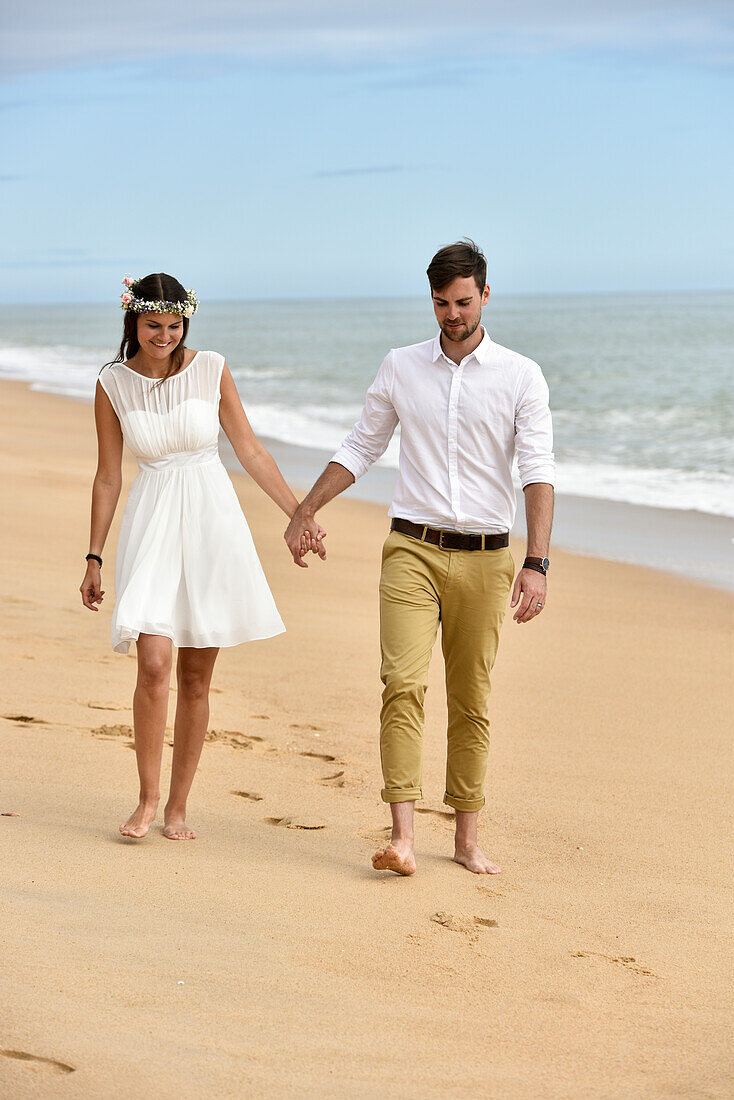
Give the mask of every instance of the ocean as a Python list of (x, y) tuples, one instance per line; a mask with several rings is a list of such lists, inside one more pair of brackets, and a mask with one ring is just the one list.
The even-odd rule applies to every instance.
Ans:
[[(538, 361), (551, 388), (559, 494), (734, 517), (734, 292), (719, 293), (492, 297), (482, 317), (492, 339)], [(219, 350), (226, 356), (254, 429), (262, 437), (324, 454), (333, 451), (359, 415), (363, 396), (388, 349), (432, 337), (437, 328), (427, 299), (204, 302), (191, 325), (189, 346)], [(113, 356), (121, 335), (122, 313), (115, 305), (0, 306), (0, 377), (24, 380), (36, 388), (91, 401), (99, 367)], [(380, 464), (396, 468), (399, 442), (396, 436)]]

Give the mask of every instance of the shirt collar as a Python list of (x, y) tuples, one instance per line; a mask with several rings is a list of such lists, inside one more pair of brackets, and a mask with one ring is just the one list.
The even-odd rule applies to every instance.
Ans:
[[(489, 361), (493, 342), (490, 338), (486, 328), (483, 329), (484, 334), (482, 340), (478, 346), (467, 358), (474, 357), (480, 365), (484, 365)], [(443, 351), (441, 344), (441, 333), (440, 329), (433, 341), (432, 358), (432, 362), (437, 362), (440, 358), (444, 358), (447, 362), (451, 362)]]

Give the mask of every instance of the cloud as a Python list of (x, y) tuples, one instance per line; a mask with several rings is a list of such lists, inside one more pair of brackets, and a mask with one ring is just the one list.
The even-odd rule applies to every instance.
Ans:
[(29, 0), (4, 7), (0, 29), (0, 70), (7, 76), (43, 70), (141, 62), (161, 65), (170, 57), (227, 58), (229, 63), (300, 62), (348, 66), (365, 63), (460, 57), (501, 56), (569, 50), (664, 51), (694, 60), (728, 64), (734, 59), (734, 14), (730, 0), (546, 0), (452, 0), (421, 0), (420, 5), (395, 4), (393, 0), (373, 0), (369, 5), (348, 0), (211, 0), (159, 0), (153, 10), (148, 0), (130, 0), (114, 6), (88, 0), (59, 5), (58, 0)]

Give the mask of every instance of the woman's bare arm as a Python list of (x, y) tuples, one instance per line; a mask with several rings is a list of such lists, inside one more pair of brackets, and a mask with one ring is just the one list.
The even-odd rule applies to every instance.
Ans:
[[(230, 372), (225, 363), (221, 381), (220, 422), (242, 466), (265, 493), (291, 518), (298, 507), (298, 501), (285, 481), (274, 459), (257, 438), (248, 420)], [(319, 524), (312, 520), (303, 526), (301, 546), (303, 554), (310, 549), (322, 558), (326, 558), (326, 551), (322, 541), (326, 533)], [(305, 566), (302, 560), (298, 563)]]
[[(89, 552), (101, 556), (119, 498), (122, 482), (121, 464), (123, 439), (120, 425), (111, 403), (102, 386), (98, 382), (95, 397), (95, 417), (98, 445), (98, 464), (93, 484)], [(84, 606), (95, 612), (105, 593), (101, 588), (101, 573), (99, 563), (90, 559), (80, 590)]]
[(244, 469), (272, 500), (290, 517), (297, 508), (297, 500), (285, 481), (275, 461), (256, 436), (248, 420), (230, 371), (225, 364), (221, 380), (220, 423), (231, 444), (238, 459)]

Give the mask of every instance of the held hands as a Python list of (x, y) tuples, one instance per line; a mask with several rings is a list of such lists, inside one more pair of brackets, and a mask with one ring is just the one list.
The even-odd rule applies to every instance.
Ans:
[(525, 623), (530, 621), (540, 613), (546, 601), (547, 584), (545, 575), (533, 569), (523, 568), (519, 572), (514, 584), (511, 602), (511, 607), (518, 605), (513, 618), (517, 623)]
[(93, 560), (89, 560), (85, 576), (79, 590), (81, 594), (84, 606), (91, 610), (96, 612), (98, 608), (95, 604), (99, 604), (103, 601), (104, 592), (101, 588), (101, 573), (99, 564)]
[(284, 534), (285, 541), (296, 565), (307, 569), (307, 564), (303, 559), (309, 551), (317, 554), (322, 560), (326, 560), (326, 547), (322, 544), (327, 532), (313, 518), (305, 513), (299, 507), (294, 514)]

